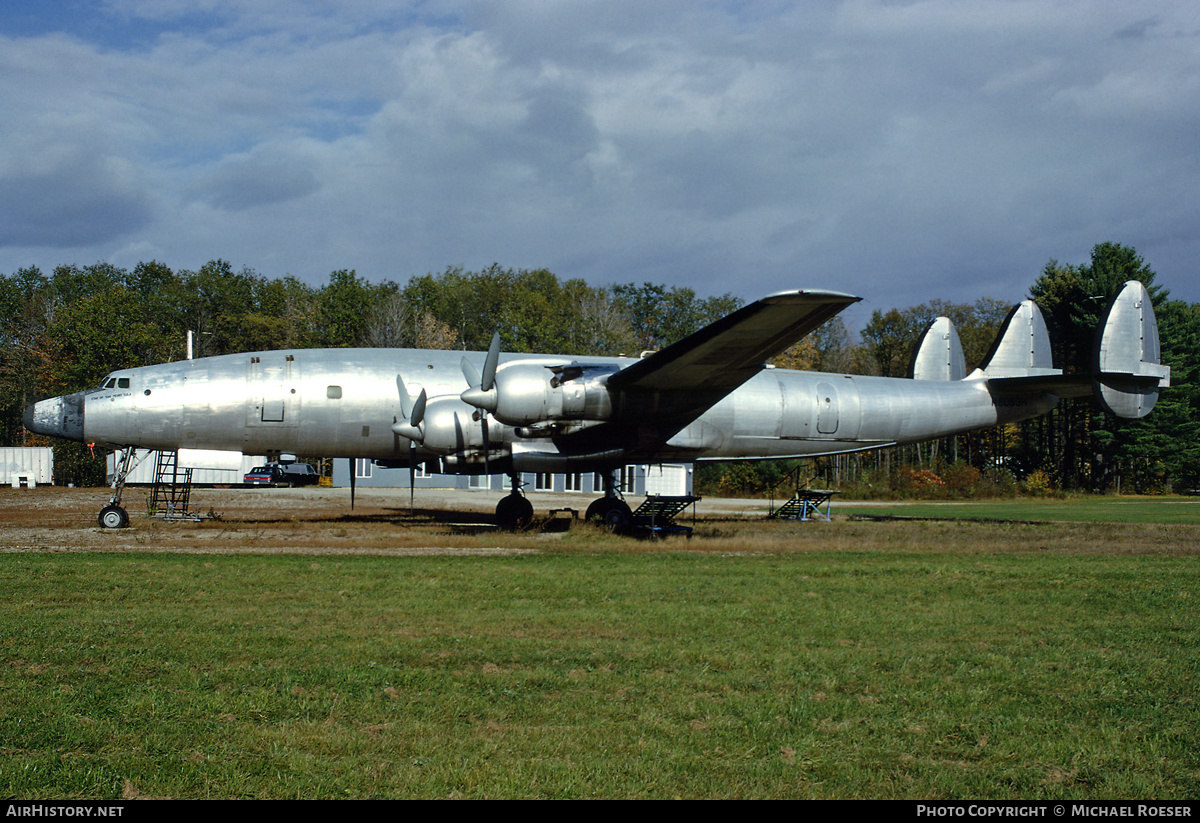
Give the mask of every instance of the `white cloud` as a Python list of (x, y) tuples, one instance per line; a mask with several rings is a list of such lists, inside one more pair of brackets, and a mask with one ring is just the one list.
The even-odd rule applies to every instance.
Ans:
[(1188, 4), (1116, 2), (828, 2), (824, 3), (426, 2), (383, 11), (367, 2), (109, 0), (84, 15), (8, 29), (0, 11), (0, 184), (7, 195), (0, 209), (0, 271), (103, 259), (132, 267), (148, 253), (172, 266), (192, 269), (217, 256), (271, 275), (291, 274), (319, 283), (335, 268), (354, 268), (365, 277), (400, 279), (453, 265), (541, 266), (595, 283), (650, 280), (750, 298), (786, 287), (837, 287), (865, 295), (873, 306), (909, 305), (930, 299), (1020, 298), (1048, 258), (1081, 263), (1093, 244), (1110, 240), (1135, 245), (1177, 297), (1200, 299), (1191, 268), (1197, 246), (1199, 22)]

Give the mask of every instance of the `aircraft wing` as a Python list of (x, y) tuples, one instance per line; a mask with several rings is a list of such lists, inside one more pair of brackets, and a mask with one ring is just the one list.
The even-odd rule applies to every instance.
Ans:
[(779, 354), (860, 298), (834, 291), (793, 291), (775, 294), (748, 305), (689, 336), (625, 368), (608, 379), (609, 390), (620, 393), (622, 407), (628, 409), (630, 404), (644, 407), (655, 423), (689, 422), (759, 372), (770, 358)]

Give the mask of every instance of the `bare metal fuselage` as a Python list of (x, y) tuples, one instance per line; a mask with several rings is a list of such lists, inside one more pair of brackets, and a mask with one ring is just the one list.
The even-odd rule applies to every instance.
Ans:
[(216, 467), (250, 454), (369, 459), (452, 474), (509, 473), (515, 490), (496, 507), (498, 523), (528, 523), (533, 507), (516, 491), (518, 472), (601, 472), (606, 492), (587, 512), (614, 527), (629, 522), (630, 509), (619, 497), (614, 470), (622, 464), (806, 457), (914, 442), (1031, 418), (1052, 409), (1059, 398), (1092, 395), (1113, 415), (1133, 419), (1146, 416), (1169, 381), (1169, 368), (1162, 365), (1151, 299), (1142, 283), (1131, 280), (1113, 297), (1099, 327), (1091, 374), (1065, 375), (1052, 364), (1046, 324), (1037, 305), (1028, 300), (1013, 308), (979, 369), (967, 376), (960, 342), (950, 320), (939, 318), (926, 330), (914, 354), (911, 379), (881, 378), (763, 368), (766, 363), (858, 298), (830, 291), (785, 291), (750, 304), (660, 351), (638, 359), (502, 354), (498, 333), (487, 352), (369, 349), (292, 350), (230, 355), (116, 371), (99, 388), (37, 402), (25, 410), (24, 425), (35, 433), (125, 449), (126, 458), (115, 473), (113, 500), (99, 514), (101, 526), (115, 529), (129, 523), (119, 498), (136, 449), (175, 451), (182, 465)]
[[(198, 359), (114, 372), (118, 385), (81, 393), (80, 440), (116, 447), (129, 446), (159, 450), (198, 449), (321, 457), (356, 457), (389, 460), (408, 460), (409, 442), (393, 434), (392, 423), (403, 415), (395, 384), (399, 372), (412, 394), (423, 389), (440, 403), (441, 425), (457, 432), (456, 455), (482, 448), (478, 411), (456, 399), (468, 387), (459, 365), (464, 353), (431, 350), (329, 349), (264, 352)], [(911, 380), (765, 369), (669, 438), (654, 433), (652, 415), (643, 411), (646, 435), (628, 456), (658, 462), (778, 458), (821, 455), (927, 439), (1028, 418), (1045, 412), (1057, 402), (1053, 395), (1017, 397), (993, 395), (985, 378), (950, 381)], [(530, 435), (492, 421), (491, 447), (512, 453), (513, 470), (581, 469), (613, 462), (604, 455), (562, 452), (555, 437)], [(440, 470), (471, 473), (485, 470), (482, 460), (450, 460)], [(510, 355), (500, 365), (518, 361), (563, 363), (563, 357)], [(636, 360), (592, 358), (587, 362), (623, 368)], [(421, 446), (417, 458), (427, 461), (452, 455)], [(482, 361), (482, 352), (465, 355)]]

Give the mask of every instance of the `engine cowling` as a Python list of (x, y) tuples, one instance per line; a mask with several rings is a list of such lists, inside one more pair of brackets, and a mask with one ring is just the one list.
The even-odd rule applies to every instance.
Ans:
[[(462, 454), (484, 450), (485, 446), (482, 424), (476, 409), (454, 396), (443, 396), (430, 399), (424, 414), (422, 445), (426, 450), (441, 455)], [(506, 447), (512, 440), (511, 430), (503, 426), (494, 426), (489, 429), (487, 445), (493, 450)]]
[(601, 421), (612, 418), (613, 404), (605, 382), (618, 368), (607, 366), (588, 366), (576, 364), (548, 366), (544, 364), (515, 362), (497, 369), (494, 387), (488, 391), (470, 390), (462, 395), (463, 401), (491, 412), (497, 420), (510, 426), (526, 426), (544, 422), (589, 420)]

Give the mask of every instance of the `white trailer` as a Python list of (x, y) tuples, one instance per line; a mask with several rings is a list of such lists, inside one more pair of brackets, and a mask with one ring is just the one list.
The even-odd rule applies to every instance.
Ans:
[(16, 488), (23, 484), (32, 489), (38, 484), (49, 485), (53, 483), (53, 449), (49, 447), (0, 447), (0, 482)]
[[(196, 485), (241, 485), (244, 481), (244, 476), (254, 468), (265, 465), (268, 461), (266, 457), (261, 455), (242, 455), (238, 469), (192, 468), (191, 484)], [(155, 483), (156, 452), (139, 450), (137, 457), (140, 461), (126, 479), (126, 485), (151, 485)], [(107, 476), (111, 478), (123, 455), (120, 449), (107, 456)]]

